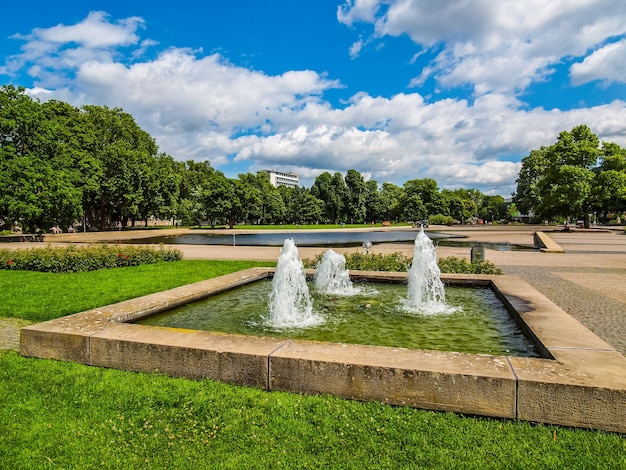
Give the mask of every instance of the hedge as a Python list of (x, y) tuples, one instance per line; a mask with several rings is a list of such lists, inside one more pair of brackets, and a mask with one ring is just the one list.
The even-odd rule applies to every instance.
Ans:
[(73, 244), (63, 248), (51, 247), (13, 250), (9, 249), (0, 249), (0, 269), (17, 270), (23, 270), (60, 273), (65, 272), (82, 272), (108, 268), (134, 266), (181, 260), (183, 256), (181, 250), (165, 249), (162, 245), (157, 249), (142, 246), (116, 245), (89, 245), (85, 247), (78, 247)]
[[(369, 254), (357, 252), (355, 253), (349, 253), (345, 255), (346, 263), (345, 268), (351, 270), (380, 271), (388, 271), (405, 272), (411, 267), (412, 259), (398, 252), (389, 254)], [(442, 273), (471, 274), (502, 274), (502, 271), (492, 263), (488, 261), (471, 262), (467, 259), (455, 257), (447, 257), (438, 260), (438, 265)], [(316, 268), (324, 254), (320, 254), (312, 260), (306, 259), (302, 261), (306, 268)]]

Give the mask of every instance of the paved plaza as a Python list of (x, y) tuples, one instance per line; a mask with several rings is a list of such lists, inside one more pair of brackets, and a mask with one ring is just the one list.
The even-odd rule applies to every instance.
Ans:
[[(431, 226), (429, 230), (464, 236), (462, 241), (474, 244), (486, 244), (485, 259), (492, 262), (506, 274), (520, 277), (619, 351), (626, 356), (626, 235), (623, 230), (601, 229), (560, 231), (558, 227), (526, 226)], [(184, 254), (185, 259), (228, 259), (277, 260), (280, 251), (279, 247), (176, 245)], [(101, 232), (82, 234), (64, 234), (46, 237), (46, 243), (62, 245), (73, 242), (97, 243), (102, 241), (122, 243), (129, 238), (138, 236), (138, 232)], [(0, 348), (19, 349), (19, 328), (25, 322), (0, 318)], [(544, 230), (552, 240), (563, 248), (564, 253), (546, 253), (529, 249), (521, 250), (512, 248), (534, 246), (534, 232)], [(412, 256), (413, 247), (409, 244), (373, 244), (372, 253), (401, 252), (408, 256)], [(439, 246), (438, 257), (455, 256), (469, 258), (471, 248), (467, 246)], [(301, 258), (312, 258), (326, 248), (299, 247)], [(15, 243), (7, 246), (14, 248), (41, 247), (40, 243)], [(342, 253), (363, 250), (359, 247), (334, 249)], [(492, 244), (510, 245), (511, 250), (494, 249)], [(159, 235), (152, 229), (141, 234), (147, 236)], [(183, 233), (188, 229), (171, 230), (166, 234)]]

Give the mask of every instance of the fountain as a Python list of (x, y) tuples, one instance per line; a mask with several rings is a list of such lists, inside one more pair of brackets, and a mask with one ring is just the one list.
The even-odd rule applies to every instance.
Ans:
[[(314, 281), (308, 280), (293, 239), (285, 239), (273, 277), (212, 296), (204, 300), (160, 313), (140, 321), (145, 324), (251, 335), (257, 335), (393, 347), (435, 349), (461, 352), (534, 355), (534, 347), (524, 336), (516, 333), (519, 328), (491, 289), (468, 289), (457, 286), (444, 287), (436, 261), (434, 245), (422, 230), (415, 240), (415, 253), (413, 265), (408, 273), (380, 273), (385, 282), (375, 282), (375, 273), (368, 273), (366, 281), (353, 287), (344, 256), (328, 249), (320, 260)], [(259, 299), (267, 299), (266, 305), (259, 305)]]
[(359, 289), (355, 288), (350, 279), (349, 272), (345, 267), (346, 260), (344, 256), (329, 248), (324, 254), (317, 268), (315, 279), (315, 285), (317, 293), (328, 295), (347, 296), (351, 296), (359, 293)]
[(309, 292), (306, 280), (306, 276), (303, 264), (299, 257), (297, 247), (292, 239), (285, 239), (278, 261), (275, 273), (272, 282), (272, 290), (269, 297), (269, 314), (266, 319), (266, 325), (275, 328), (300, 328), (314, 326), (323, 322), (322, 318), (313, 312), (313, 304)]
[(433, 242), (426, 234), (423, 225), (415, 240), (413, 261), (408, 273), (408, 283), (407, 296), (404, 306), (405, 310), (412, 312), (426, 314), (452, 313), (459, 309), (447, 305), (445, 299), (445, 289), (440, 277), (441, 273), (437, 263), (435, 248)]
[[(21, 330), (20, 352), (24, 356), (70, 361), (88, 365), (198, 379), (211, 379), (273, 391), (331, 395), (364, 401), (377, 400), (388, 404), (586, 428), (596, 428), (619, 433), (626, 433), (626, 384), (624, 374), (626, 359), (521, 279), (502, 276), (467, 276), (443, 275), (447, 285), (464, 291), (491, 294), (490, 304), (499, 302), (503, 315), (488, 321), (497, 331), (505, 321), (513, 321), (495, 341), (501, 349), (483, 351), (463, 328), (467, 328), (470, 311), (489, 312), (481, 303), (476, 310), (464, 306), (462, 315), (411, 315), (396, 311), (388, 315), (406, 327), (401, 336), (424, 332), (425, 324), (436, 321), (449, 324), (457, 316), (461, 324), (446, 331), (438, 324), (431, 328), (437, 339), (462, 339), (471, 351), (455, 344), (444, 349), (422, 344), (412, 345), (360, 342), (366, 332), (378, 340), (388, 337), (389, 327), (373, 315), (377, 305), (357, 307), (356, 324), (357, 345), (342, 337), (324, 339), (286, 336), (307, 333), (311, 328), (286, 328), (319, 321), (312, 311), (312, 302), (304, 281), (306, 277), (293, 240), (285, 240), (277, 268), (254, 268), (26, 327)], [(270, 284), (274, 288), (268, 322), (280, 326), (267, 335), (267, 327), (259, 333), (209, 327), (205, 332), (191, 324), (160, 323), (157, 317), (168, 318), (174, 309), (195, 309), (193, 299), (199, 304), (232, 292), (238, 302), (227, 301), (221, 315), (213, 305), (198, 316), (234, 317), (242, 313), (241, 302), (251, 303), (252, 314), (259, 318), (258, 298), (269, 296)], [(425, 257), (432, 260), (435, 255), (420, 232), (415, 242), (415, 259), (409, 296), (413, 305), (436, 303), (445, 305), (437, 269), (430, 265), (435, 294), (423, 296), (425, 289), (417, 268)], [(379, 282), (402, 289), (394, 298), (404, 296), (407, 273), (361, 273), (352, 274), (369, 282)], [(516, 351), (502, 341), (528, 341)], [(300, 292), (285, 306), (282, 293)], [(254, 294), (245, 288), (268, 287), (265, 294)], [(244, 329), (258, 321), (242, 320), (235, 325)], [(447, 290), (448, 301), (456, 306), (454, 294)], [(332, 314), (341, 310), (333, 298)], [(486, 329), (481, 323), (474, 329), (481, 332)], [(529, 332), (530, 340), (524, 339), (522, 332)], [(383, 308), (394, 302), (381, 301)], [(334, 326), (331, 320), (322, 327)]]

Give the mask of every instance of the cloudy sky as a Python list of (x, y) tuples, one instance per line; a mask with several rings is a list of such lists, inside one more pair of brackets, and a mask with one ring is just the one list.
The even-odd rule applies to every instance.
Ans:
[(31, 95), (42, 100), (56, 98), (77, 105), (94, 104), (121, 107), (157, 140), (160, 149), (178, 160), (208, 160), (229, 177), (266, 168), (297, 172), (306, 187), (321, 173), (358, 169), (365, 178), (402, 185), (407, 179), (434, 178), (441, 188), (477, 188), (486, 193), (507, 196), (514, 190), (521, 158), (533, 149), (554, 143), (560, 131), (585, 123), (603, 140), (626, 146), (626, 2), (622, 0), (255, 0), (222, 1), (160, 0), (67, 0), (62, 2), (36, 1), (3, 4), (0, 20), (0, 83), (25, 87)]

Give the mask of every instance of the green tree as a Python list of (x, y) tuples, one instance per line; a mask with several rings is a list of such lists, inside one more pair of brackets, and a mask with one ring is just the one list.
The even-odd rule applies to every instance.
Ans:
[(556, 143), (532, 154), (523, 159), (518, 186), (514, 201), (520, 205), (520, 209), (531, 209), (542, 218), (551, 219), (558, 216), (569, 217), (583, 216), (585, 227), (589, 227), (589, 215), (592, 207), (595, 170), (599, 154), (599, 140), (586, 125), (580, 125), (573, 128), (570, 132), (564, 131), (560, 133)]
[(347, 189), (343, 175), (339, 172), (334, 172), (331, 182), (334, 195), (332, 199), (332, 206), (331, 210), (334, 215), (333, 221), (336, 222), (342, 221), (346, 222), (347, 218), (348, 188)]
[(540, 187), (540, 183), (548, 166), (547, 153), (547, 148), (542, 146), (539, 150), (531, 150), (530, 154), (522, 159), (522, 165), (516, 181), (517, 187), (513, 200), (519, 208), (521, 212), (529, 214), (535, 212), (543, 203), (543, 196)]
[(317, 177), (311, 188), (311, 194), (324, 203), (323, 218), (332, 223), (338, 223), (339, 219), (342, 215), (347, 191), (344, 180), (340, 173), (336, 173), (335, 176), (331, 176), (329, 172), (324, 172)]
[(113, 225), (118, 219), (126, 222), (141, 217), (140, 209), (144, 202), (143, 188), (146, 183), (146, 169), (149, 160), (155, 157), (158, 150), (153, 138), (138, 126), (131, 115), (118, 108), (111, 109), (107, 107), (90, 105), (82, 107), (87, 121), (92, 127), (94, 138), (88, 145), (88, 150), (99, 160), (102, 170), (99, 188), (86, 193), (86, 212), (93, 223), (102, 230)]
[(381, 214), (381, 219), (390, 221), (392, 220), (397, 221), (400, 217), (402, 210), (402, 203), (405, 193), (404, 189), (391, 183), (383, 183), (380, 193), (381, 206), (384, 208)]
[(287, 209), (287, 213), (286, 217), (288, 221), (299, 224), (302, 223), (318, 223), (323, 217), (324, 203), (313, 195), (311, 190), (303, 187), (292, 188), (280, 187)]
[(78, 191), (80, 196), (79, 207), (74, 207), (73, 210), (61, 209), (67, 222), (84, 218), (86, 204), (85, 199), (88, 192), (94, 193), (99, 190), (102, 173), (101, 163), (88, 149), (97, 138), (92, 127), (81, 110), (61, 101), (51, 100), (42, 104), (44, 113), (53, 126), (55, 138), (58, 145), (60, 157), (63, 161), (63, 167), (67, 168), (72, 176), (72, 187), (74, 191)]
[(249, 222), (252, 217), (257, 218), (261, 211), (262, 199), (261, 191), (256, 187), (245, 182), (245, 175), (239, 175), (239, 179), (230, 179), (229, 182), (231, 186), (231, 196), (229, 200), (230, 204), (227, 206), (226, 213), (229, 227), (233, 227), (238, 221)]
[(80, 178), (70, 154), (63, 147), (61, 129), (52, 122), (46, 114), (42, 105), (26, 95), (24, 89), (5, 85), (0, 90), (0, 218), (6, 226), (12, 222), (19, 222), (26, 231), (33, 231), (37, 229), (47, 229), (53, 225), (65, 225), (71, 222), (80, 212), (81, 203), (80, 190), (75, 187)]
[[(405, 198), (403, 202), (403, 213), (407, 215), (407, 204), (414, 205), (419, 198), (423, 206), (423, 211), (420, 211), (422, 218), (418, 220), (426, 219), (431, 214), (445, 214), (445, 207), (436, 181), (428, 177), (423, 179), (416, 179), (405, 182), (404, 187)], [(409, 212), (415, 213), (415, 208), (409, 208)], [(417, 221), (418, 219), (411, 218), (406, 220), (410, 220)]]
[(610, 213), (623, 213), (626, 209), (626, 150), (614, 143), (608, 143), (604, 142), (601, 148), (600, 155), (601, 162), (597, 170), (594, 187), (592, 191), (592, 197), (594, 204), (594, 209), (600, 212), (602, 220), (606, 222)]
[(179, 169), (181, 176), (178, 209), (178, 215), (184, 225), (199, 225), (207, 219), (206, 207), (202, 198), (202, 189), (206, 182), (210, 177), (213, 170), (209, 161), (199, 162), (188, 160)]
[(480, 209), (484, 203), (485, 197), (478, 189), (468, 189), (460, 188), (453, 190), (446, 190), (442, 191), (442, 196), (450, 216), (463, 223), (468, 221), (472, 221), (479, 216)]
[(181, 163), (176, 161), (169, 155), (162, 153), (147, 161), (144, 170), (144, 179), (143, 196), (142, 201), (139, 206), (139, 212), (146, 221), (151, 215), (160, 220), (174, 219), (177, 216), (180, 199), (180, 191), (182, 178)]
[(379, 190), (377, 181), (372, 180), (366, 181), (366, 194), (365, 198), (366, 216), (366, 222), (375, 222), (384, 218), (386, 213), (386, 208), (384, 204), (384, 201)]
[(485, 196), (482, 192), (477, 189), (473, 188), (465, 189), (467, 188), (460, 188), (452, 191), (452, 193), (465, 201), (467, 206), (472, 208), (472, 212), (470, 217), (478, 217), (480, 208), (484, 205)]
[(345, 182), (347, 190), (347, 202), (344, 209), (348, 220), (352, 223), (362, 223), (365, 221), (366, 211), (366, 187), (365, 182), (361, 174), (357, 170), (351, 169), (348, 170), (345, 178)]
[(211, 226), (215, 226), (219, 222), (226, 222), (231, 228), (239, 220), (246, 215), (242, 206), (245, 205), (245, 199), (239, 192), (241, 183), (237, 180), (232, 180), (228, 178), (220, 171), (213, 168), (206, 162), (208, 172), (204, 175), (205, 177), (200, 185), (196, 189), (196, 193), (200, 201), (200, 211), (196, 216), (203, 216), (202, 220), (207, 220)]
[(269, 174), (265, 172), (259, 172), (257, 175), (250, 173), (239, 175), (240, 182), (255, 188), (259, 191), (260, 199), (260, 203), (254, 208), (257, 212), (251, 212), (250, 217), (258, 223), (265, 223), (283, 220), (286, 210), (284, 203), (277, 188), (272, 185), (270, 181)]
[(402, 201), (402, 218), (407, 221), (418, 222), (427, 218), (432, 214), (445, 214), (446, 208), (437, 184), (435, 180), (428, 178), (423, 179), (418, 179), (410, 180), (404, 183), (404, 195)]
[(498, 221), (506, 217), (507, 205), (503, 196), (497, 195), (492, 196), (484, 195), (482, 205), (479, 209), (479, 217), (486, 221)]
[(410, 193), (405, 196), (403, 203), (403, 210), (401, 215), (403, 220), (407, 221), (411, 221), (416, 223), (425, 219), (429, 216), (425, 205), (421, 198), (418, 194), (414, 193)]

